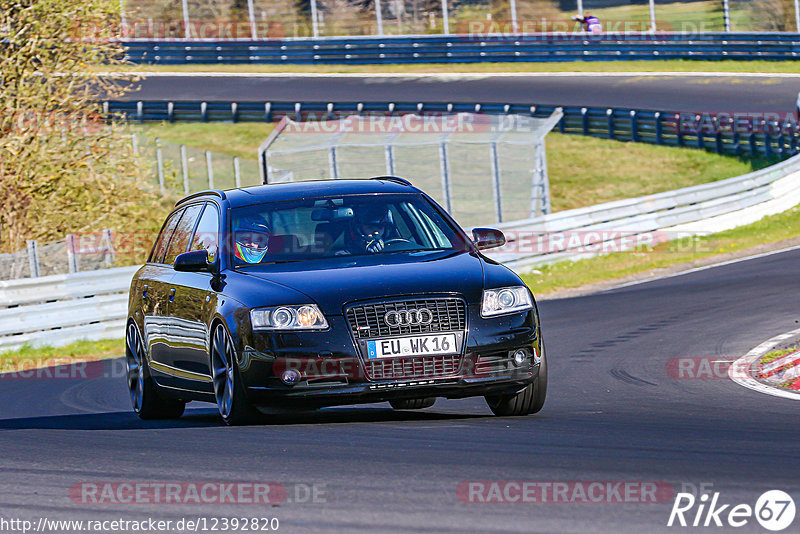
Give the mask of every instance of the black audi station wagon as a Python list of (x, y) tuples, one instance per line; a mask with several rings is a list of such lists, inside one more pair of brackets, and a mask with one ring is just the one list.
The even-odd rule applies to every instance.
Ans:
[(506, 243), (499, 230), (476, 227), (470, 240), (456, 222), (426, 194), (399, 177), (303, 182), (257, 186), (225, 191), (209, 190), (183, 198), (167, 218), (145, 264), (132, 279), (126, 341), (127, 376), (133, 408), (142, 419), (179, 418), (190, 400), (214, 402), (226, 424), (241, 424), (277, 410), (318, 408), (324, 406), (388, 401), (394, 409), (420, 409), (433, 405), (437, 397), (460, 398), (483, 395), (495, 415), (525, 415), (540, 411), (546, 399), (547, 367), (535, 299), (519, 277), (506, 267), (484, 256), (481, 251)]

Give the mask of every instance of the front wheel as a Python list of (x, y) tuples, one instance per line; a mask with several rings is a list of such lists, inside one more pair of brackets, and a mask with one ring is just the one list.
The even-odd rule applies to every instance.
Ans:
[(129, 323), (126, 333), (126, 351), (127, 383), (134, 412), (143, 420), (162, 419), (177, 419), (182, 415), (185, 409), (185, 402), (164, 397), (150, 375), (144, 343), (138, 330), (134, 323)]
[(520, 416), (532, 414), (539, 412), (545, 403), (547, 391), (547, 365), (544, 344), (541, 344), (542, 352), (539, 371), (537, 378), (520, 392), (512, 395), (508, 395), (486, 396), (486, 401), (493, 413), (498, 416)]
[(249, 402), (245, 397), (244, 388), (236, 360), (233, 342), (226, 328), (221, 324), (216, 327), (212, 340), (211, 353), (211, 362), (214, 393), (220, 415), (225, 423), (229, 425), (240, 425), (254, 422), (260, 414)]

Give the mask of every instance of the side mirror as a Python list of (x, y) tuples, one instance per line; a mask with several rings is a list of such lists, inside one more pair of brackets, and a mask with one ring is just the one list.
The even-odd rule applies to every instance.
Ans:
[(186, 252), (178, 255), (175, 260), (174, 265), (174, 270), (182, 272), (210, 272), (212, 266), (209, 262), (208, 250), (201, 250)]
[(500, 230), (492, 228), (474, 228), (472, 231), (473, 241), (479, 250), (484, 250), (503, 246), (506, 242), (505, 236)]

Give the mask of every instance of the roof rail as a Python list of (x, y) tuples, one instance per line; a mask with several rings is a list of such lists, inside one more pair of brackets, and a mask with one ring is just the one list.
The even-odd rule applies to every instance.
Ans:
[(382, 180), (394, 182), (399, 184), (408, 186), (412, 186), (412, 183), (408, 180), (404, 178), (393, 176), (377, 176), (369, 179), (376, 180)]
[(177, 201), (175, 205), (178, 206), (192, 199), (203, 196), (217, 196), (222, 200), (226, 200), (226, 195), (224, 191), (215, 189), (210, 189), (191, 194)]

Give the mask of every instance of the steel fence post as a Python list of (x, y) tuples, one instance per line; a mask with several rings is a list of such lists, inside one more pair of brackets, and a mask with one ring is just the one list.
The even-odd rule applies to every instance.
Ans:
[(449, 23), (449, 18), (448, 5), (447, 0), (442, 0), (443, 25), (443, 32), (446, 36), (450, 34)]
[(185, 145), (180, 145), (180, 150), (182, 173), (184, 190), (184, 194), (189, 195), (189, 175), (188, 164), (187, 151)]
[(335, 145), (330, 147), (329, 152), (329, 174), (332, 179), (339, 179), (339, 171), (338, 166), (336, 146)]
[(254, 41), (258, 39), (257, 29), (255, 20), (254, 5), (253, 0), (248, 0), (247, 5), (248, 3), (248, 13), (251, 33), (251, 37)]
[(380, 0), (374, 0), (375, 2), (376, 19), (377, 27), (377, 36), (383, 36), (383, 26), (382, 13), (381, 4)]
[(491, 167), (492, 177), (493, 193), (495, 204), (495, 216), (497, 223), (503, 223), (502, 208), (502, 195), (500, 179), (500, 171), (498, 154), (496, 142), (490, 142), (490, 149)]
[(442, 141), (439, 146), (440, 168), (442, 184), (442, 193), (445, 204), (445, 208), (447, 212), (452, 214), (451, 184), (450, 183), (448, 153), (446, 141)]
[(163, 162), (163, 154), (162, 149), (160, 145), (160, 138), (155, 138), (156, 148), (157, 167), (158, 179), (161, 192), (164, 193), (165, 189), (165, 182)]
[(26, 243), (29, 262), (30, 276), (33, 277), (39, 277), (40, 275), (37, 241), (33, 240), (27, 240)]
[(317, 4), (316, 0), (310, 0), (311, 13), (312, 25), (312, 33), (314, 38), (319, 38), (318, 15)]
[(209, 189), (214, 189), (214, 180), (212, 162), (212, 153), (206, 149), (205, 154)]
[(111, 267), (114, 265), (115, 257), (115, 251), (113, 243), (113, 234), (111, 229), (103, 229), (103, 237), (106, 244), (106, 250), (105, 257), (104, 261), (107, 267)]
[(191, 38), (191, 31), (189, 13), (188, 4), (188, 0), (182, 0), (182, 7), (185, 29), (185, 39), (187, 40)]
[(75, 234), (69, 234), (66, 236), (65, 243), (67, 252), (68, 272), (71, 274), (78, 272), (78, 265), (76, 253)]
[(241, 185), (240, 162), (238, 157), (234, 155), (233, 159), (234, 171), (235, 187), (240, 189)]

